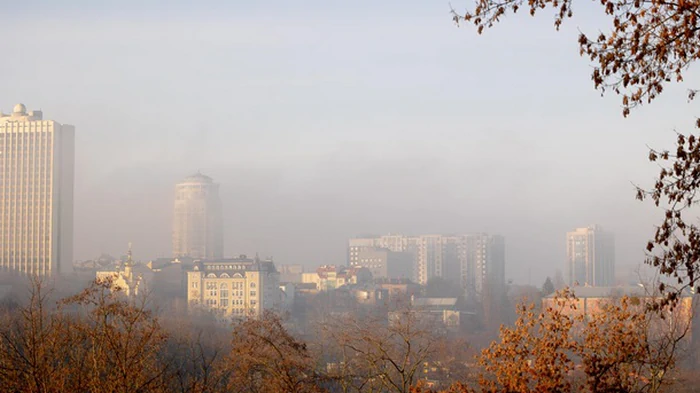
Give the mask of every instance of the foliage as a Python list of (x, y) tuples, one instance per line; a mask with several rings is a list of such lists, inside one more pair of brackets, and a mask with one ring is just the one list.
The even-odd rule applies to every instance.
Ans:
[[(640, 201), (650, 197), (655, 205), (664, 207), (665, 215), (661, 225), (657, 227), (654, 238), (648, 242), (647, 249), (649, 253), (648, 263), (659, 269), (661, 273), (673, 277), (677, 280), (678, 286), (675, 290), (667, 291), (666, 303), (676, 303), (682, 291), (689, 287), (697, 290), (700, 276), (700, 227), (684, 213), (690, 213), (690, 209), (700, 201), (696, 195), (700, 186), (700, 140), (693, 135), (678, 134), (675, 154), (668, 151), (651, 151), (649, 157), (651, 161), (661, 160), (663, 164), (658, 178), (653, 189), (648, 191), (638, 187), (637, 196)], [(662, 282), (659, 289), (663, 291), (669, 289)]]
[(164, 374), (167, 368), (157, 357), (166, 334), (160, 329), (157, 320), (143, 307), (129, 303), (117, 293), (111, 293), (109, 282), (95, 282), (83, 292), (62, 301), (57, 309), (49, 306), (49, 292), (38, 279), (33, 284), (28, 304), (15, 313), (5, 315), (7, 322), (0, 330), (0, 384), (9, 391), (24, 392), (50, 392), (73, 391), (96, 392), (166, 392)]
[(572, 356), (578, 345), (573, 339), (572, 330), (577, 319), (569, 316), (565, 309), (574, 307), (569, 301), (568, 293), (564, 297), (556, 300), (556, 304), (539, 313), (535, 312), (534, 305), (519, 304), (518, 309), (519, 317), (514, 327), (501, 327), (501, 341), (493, 342), (490, 347), (484, 350), (479, 358), (479, 365), (485, 369), (478, 382), (483, 390), (489, 392), (513, 392), (548, 391), (567, 392), (572, 391), (572, 382), (566, 377), (574, 368), (574, 360)]
[(407, 393), (418, 380), (425, 365), (434, 360), (433, 356), (438, 352), (441, 346), (428, 321), (424, 320), (424, 316), (408, 305), (389, 314), (389, 320), (370, 317), (361, 321), (348, 317), (337, 318), (323, 326), (325, 338), (331, 345), (326, 350), (329, 356), (325, 360), (333, 365), (328, 376), (334, 378), (343, 392), (388, 392)]
[(320, 380), (314, 369), (315, 364), (309, 353), (306, 344), (297, 340), (283, 327), (281, 317), (267, 311), (260, 319), (246, 319), (235, 324), (231, 343), (232, 349), (221, 371), (229, 375), (228, 389), (232, 392), (250, 392), (261, 393), (286, 392), (293, 393), (316, 392), (322, 391), (318, 384)]
[[(538, 314), (532, 306), (519, 305), (519, 317), (514, 327), (502, 327), (500, 339), (482, 352), (479, 362), (483, 369), (479, 382), (480, 392), (659, 392), (670, 386), (681, 348), (686, 341), (691, 322), (678, 310), (662, 315), (652, 311), (644, 304), (654, 299), (624, 298), (588, 305), (588, 312), (581, 308), (582, 302), (567, 290), (561, 292)], [(669, 328), (669, 321), (676, 322)]]
[[(691, 317), (677, 310), (664, 309), (664, 314), (651, 312), (646, 306), (648, 299), (624, 298), (598, 304), (599, 312), (583, 315), (579, 300), (566, 290), (547, 302), (541, 311), (526, 305), (518, 306), (519, 318), (514, 326), (501, 328), (500, 339), (483, 350), (477, 361), (482, 373), (476, 377), (467, 365), (468, 343), (436, 333), (433, 320), (409, 306), (390, 313), (388, 320), (369, 314), (361, 319), (348, 316), (330, 318), (314, 342), (323, 344), (314, 351), (287, 330), (284, 318), (269, 312), (259, 319), (237, 320), (226, 334), (231, 344), (220, 336), (224, 329), (201, 329), (178, 321), (182, 329), (161, 327), (161, 321), (146, 305), (146, 300), (125, 296), (119, 291), (113, 292), (110, 282), (96, 282), (83, 291), (51, 306), (51, 292), (35, 281), (29, 301), (5, 311), (0, 329), (0, 387), (12, 392), (170, 392), (193, 393), (243, 392), (429, 392), (428, 388), (446, 388), (451, 392), (659, 392), (671, 386)], [(448, 388), (448, 381), (459, 381)]]

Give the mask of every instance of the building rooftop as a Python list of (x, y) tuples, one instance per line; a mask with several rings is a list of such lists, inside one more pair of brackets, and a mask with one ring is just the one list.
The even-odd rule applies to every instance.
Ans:
[(27, 112), (26, 106), (21, 103), (17, 103), (10, 114), (5, 114), (0, 111), (0, 121), (4, 123), (10, 122), (29, 121), (43, 120), (43, 115), (42, 111), (31, 111)]
[(420, 308), (454, 308), (457, 303), (457, 298), (416, 298), (412, 300), (412, 306)]
[(237, 273), (243, 273), (247, 271), (261, 271), (271, 273), (276, 273), (277, 271), (272, 259), (261, 260), (257, 257), (253, 258), (249, 258), (245, 255), (241, 255), (236, 258), (228, 258), (212, 260), (199, 260), (195, 261), (192, 270), (197, 271), (204, 271), (208, 274), (209, 273), (219, 274), (224, 273), (231, 275)]
[(210, 177), (205, 175), (200, 172), (197, 172), (197, 173), (187, 177), (184, 180), (184, 182), (197, 183), (212, 183), (213, 179)]

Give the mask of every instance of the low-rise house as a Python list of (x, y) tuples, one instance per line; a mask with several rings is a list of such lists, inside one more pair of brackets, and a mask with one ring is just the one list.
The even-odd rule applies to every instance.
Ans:
[(350, 267), (331, 265), (323, 265), (316, 270), (316, 272), (302, 274), (302, 284), (314, 283), (319, 291), (329, 291), (341, 288), (346, 285), (355, 284), (363, 284), (371, 281), (371, 273), (368, 268), (358, 267)]

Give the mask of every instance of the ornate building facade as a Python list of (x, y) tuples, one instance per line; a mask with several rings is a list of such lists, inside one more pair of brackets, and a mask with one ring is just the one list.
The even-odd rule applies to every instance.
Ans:
[(222, 317), (239, 318), (250, 317), (259, 318), (266, 309), (275, 309), (281, 305), (281, 292), (279, 286), (279, 274), (272, 260), (263, 260), (242, 255), (236, 258), (196, 261), (191, 271), (187, 271), (187, 294), (188, 302), (191, 307), (202, 307), (218, 312)]

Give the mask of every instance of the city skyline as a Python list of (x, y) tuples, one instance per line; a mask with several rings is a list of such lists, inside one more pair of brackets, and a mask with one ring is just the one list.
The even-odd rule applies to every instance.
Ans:
[[(465, 295), (475, 298), (483, 297), (488, 286), (493, 293), (505, 288), (506, 247), (504, 236), (482, 233), (471, 234), (425, 234), (410, 236), (395, 234), (369, 237), (357, 237), (348, 239), (347, 252), (347, 262), (349, 267), (365, 267), (375, 270), (376, 251), (387, 250), (393, 253), (409, 254), (412, 258), (398, 258), (394, 263), (410, 263), (413, 273), (412, 281), (424, 286), (434, 278), (440, 278), (459, 286)], [(375, 256), (368, 266), (364, 257), (368, 254)]]
[[(566, 247), (560, 236), (578, 223), (598, 222), (616, 233), (618, 265), (637, 265), (645, 259), (644, 248), (658, 222), (658, 211), (648, 204), (635, 202), (633, 184), (652, 185), (658, 167), (646, 164), (647, 147), (671, 148), (677, 130), (692, 128), (684, 85), (669, 85), (651, 110), (644, 106), (623, 120), (615, 97), (602, 98), (591, 88), (587, 61), (578, 56), (577, 30), (599, 26), (597, 16), (582, 12), (558, 34), (551, 34), (551, 27), (523, 15), (479, 38), (451, 24), (448, 5), (428, 2), (328, 4), (294, 7), (276, 0), (264, 7), (248, 4), (221, 4), (204, 7), (182, 4), (176, 7), (137, 4), (62, 6), (40, 1), (30, 4), (12, 3), (6, 11), (13, 15), (0, 28), (7, 35), (42, 42), (41, 50), (28, 50), (26, 40), (5, 40), (0, 48), (11, 61), (0, 65), (5, 109), (20, 101), (49, 110), (53, 118), (66, 119), (83, 131), (76, 140), (75, 257), (83, 261), (103, 253), (120, 254), (126, 242), (135, 241), (140, 255), (169, 256), (172, 252), (172, 185), (199, 168), (225, 186), (220, 195), (229, 207), (224, 212), (225, 248), (234, 254), (258, 252), (309, 265), (344, 260), (345, 239), (359, 233), (466, 233), (480, 231), (502, 234), (509, 239), (510, 261), (506, 277), (521, 280), (531, 271), (532, 283), (540, 283), (565, 263)], [(537, 56), (553, 51), (563, 54), (544, 66)], [(307, 247), (306, 239), (317, 239), (315, 248)], [(519, 71), (512, 73), (516, 56)]]

